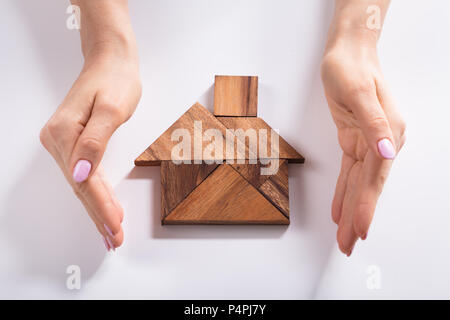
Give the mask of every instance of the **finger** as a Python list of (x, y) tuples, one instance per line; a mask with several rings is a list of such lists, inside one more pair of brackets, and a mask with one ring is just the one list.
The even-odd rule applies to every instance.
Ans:
[(104, 182), (103, 184), (106, 190), (111, 196), (112, 201), (114, 205), (120, 209), (119, 211), (119, 215), (120, 223), (124, 222), (123, 221), (124, 215), (123, 209), (115, 194), (115, 192), (110, 183), (109, 183), (104, 175), (104, 172), (102, 168), (100, 167), (97, 168), (97, 173), (99, 174), (101, 178)]
[(352, 252), (353, 248), (358, 237), (355, 232), (353, 226), (353, 216), (355, 199), (358, 183), (358, 181), (362, 166), (362, 161), (357, 161), (351, 168), (348, 176), (346, 189), (343, 202), (342, 209), (341, 217), (339, 223), (337, 234), (337, 239), (339, 246), (340, 250), (348, 256), (350, 256)]
[(78, 111), (60, 107), (50, 119), (41, 131), (41, 141), (45, 148), (54, 156), (55, 152), (58, 153), (63, 165), (62, 169), (67, 170), (70, 157), (76, 141), (81, 133), (84, 127), (81, 122), (82, 115)]
[(122, 223), (124, 215), (123, 213), (123, 209), (119, 201), (118, 200), (114, 190), (111, 185), (108, 181), (103, 168), (101, 165), (97, 168), (96, 173), (100, 180), (101, 180), (106, 192), (110, 195), (111, 199), (111, 200), (116, 207), (119, 208), (119, 213), (120, 223)]
[(69, 163), (72, 152), (76, 142), (90, 116), (94, 100), (93, 99), (94, 95), (93, 86), (89, 86), (83, 85), (79, 78), (75, 83), (57, 110), (44, 127), (42, 131), (48, 132), (49, 139), (55, 146), (60, 155), (66, 170), (69, 171)]
[(336, 186), (335, 192), (332, 204), (332, 218), (335, 224), (339, 224), (339, 222), (341, 217), (342, 207), (344, 199), (348, 177), (351, 167), (354, 165), (355, 161), (354, 159), (344, 153), (342, 157), (341, 170), (337, 181)]
[[(59, 125), (57, 126), (54, 124), (50, 126), (47, 125), (41, 130), (40, 137), (42, 143), (47, 150), (52, 156), (61, 170), (63, 174), (69, 183), (73, 188), (78, 198), (82, 202), (91, 218), (97, 226), (100, 224), (100, 221), (92, 209), (87, 202), (84, 196), (81, 192), (77, 192), (77, 186), (73, 184), (72, 178), (66, 167), (61, 150), (53, 137), (56, 129)], [(52, 123), (53, 119), (48, 123)], [(49, 129), (53, 128), (53, 132)], [(59, 118), (59, 115), (56, 116)], [(61, 142), (62, 140), (58, 140)]]
[(353, 227), (356, 233), (361, 239), (365, 240), (375, 211), (376, 205), (390, 170), (392, 163), (391, 161), (381, 160), (371, 150), (367, 154), (363, 164), (357, 189), (357, 193), (355, 199), (355, 206), (353, 220)]
[(395, 140), (388, 120), (384, 111), (378, 99), (375, 88), (372, 90), (365, 90), (357, 93), (351, 96), (350, 99), (349, 107), (354, 114), (361, 125), (361, 129), (370, 149), (382, 159), (394, 159), (396, 154)]
[(383, 79), (377, 81), (377, 94), (379, 98), (380, 103), (384, 110), (392, 131), (396, 144), (397, 152), (401, 149), (405, 141), (406, 124), (402, 117), (396, 108), (394, 99), (388, 87)]
[[(120, 231), (116, 236), (111, 236), (111, 231), (107, 225), (103, 220), (100, 215), (93, 207), (90, 202), (86, 198), (85, 193), (76, 191), (77, 198), (78, 198), (85, 208), (92, 221), (93, 221), (99, 233), (101, 234), (103, 243), (108, 251), (113, 250), (121, 244), (123, 240), (123, 232)], [(75, 191), (79, 186), (77, 185), (73, 185)]]
[[(41, 132), (40, 138), (46, 148), (53, 157), (58, 165), (61, 169), (66, 178), (70, 183), (72, 180), (65, 167), (64, 162), (54, 143), (49, 143), (50, 136), (49, 138), (48, 134), (49, 134), (45, 127)], [(105, 228), (92, 208), (81, 193), (77, 193), (78, 198), (82, 203), (91, 219), (94, 223), (99, 232), (102, 236), (102, 240), (108, 252), (111, 248), (111, 246), (108, 242), (105, 236), (106, 236)], [(72, 184), (73, 188), (75, 186)]]
[(114, 132), (126, 119), (125, 113), (117, 106), (108, 102), (101, 98), (97, 98), (94, 104), (91, 116), (76, 143), (73, 150), (70, 161), (73, 174), (73, 178), (75, 182), (80, 183), (86, 180), (90, 174), (94, 172), (100, 162), (110, 138)]
[(99, 230), (105, 237), (108, 240), (113, 244), (113, 249), (121, 245), (123, 241), (123, 231), (121, 227), (121, 220), (123, 216), (123, 210), (115, 198), (114, 194), (109, 193), (111, 188), (101, 172), (103, 168), (99, 167), (89, 179), (83, 183), (76, 185), (77, 191), (83, 199), (85, 199), (88, 205), (94, 212), (99, 221)]

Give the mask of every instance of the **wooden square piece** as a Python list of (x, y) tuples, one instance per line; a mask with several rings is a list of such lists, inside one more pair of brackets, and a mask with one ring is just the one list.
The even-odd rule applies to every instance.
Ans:
[(253, 117), (257, 116), (258, 84), (258, 77), (254, 76), (215, 76), (214, 97), (214, 116), (230, 116)]

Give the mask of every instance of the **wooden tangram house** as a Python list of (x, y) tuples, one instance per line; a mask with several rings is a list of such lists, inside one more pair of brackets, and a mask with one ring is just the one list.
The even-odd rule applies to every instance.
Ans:
[[(304, 163), (304, 158), (282, 138), (272, 131), (270, 126), (262, 119), (257, 117), (257, 101), (258, 77), (222, 76), (215, 76), (214, 115), (198, 103), (194, 105), (185, 113), (135, 160), (135, 166), (161, 166), (161, 222), (165, 224), (289, 224), (288, 163)], [(278, 136), (278, 160), (279, 168), (275, 175), (261, 175), (261, 168), (268, 165), (258, 158), (257, 163), (250, 163), (250, 154), (249, 139), (236, 135), (233, 147), (237, 148), (238, 143), (245, 146), (245, 158), (240, 159), (236, 151), (230, 160), (226, 151), (227, 143), (223, 143), (224, 152), (220, 156), (213, 154), (210, 159), (206, 159), (204, 154), (200, 152), (201, 163), (194, 149), (195, 131), (199, 129), (205, 132), (209, 129), (216, 129), (225, 140), (229, 129), (255, 130), (259, 138), (261, 129), (266, 129), (269, 134), (267, 141), (271, 149), (271, 133)], [(172, 150), (180, 142), (172, 136), (178, 128), (185, 131), (192, 137), (187, 159), (193, 162), (177, 164), (172, 161)], [(201, 143), (202, 151), (205, 147), (205, 143)]]

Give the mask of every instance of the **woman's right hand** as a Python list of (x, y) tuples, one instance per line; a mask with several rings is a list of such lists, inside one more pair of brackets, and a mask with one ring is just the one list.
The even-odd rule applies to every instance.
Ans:
[(40, 132), (40, 141), (56, 161), (77, 196), (83, 204), (101, 235), (108, 251), (121, 245), (123, 241), (123, 231), (121, 227), (123, 216), (123, 210), (116, 197), (111, 186), (106, 179), (100, 163), (108, 142), (113, 132), (133, 114), (141, 95), (141, 85), (138, 67), (137, 54), (134, 49), (129, 51), (107, 46), (103, 43), (89, 51), (85, 58), (85, 64), (81, 73), (62, 103)]

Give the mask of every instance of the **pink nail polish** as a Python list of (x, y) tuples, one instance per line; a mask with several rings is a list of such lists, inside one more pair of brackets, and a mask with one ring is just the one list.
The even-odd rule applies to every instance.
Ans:
[(89, 161), (85, 160), (79, 160), (75, 166), (73, 172), (73, 178), (75, 182), (80, 183), (87, 179), (91, 169), (91, 164)]
[(105, 238), (103, 236), (102, 238), (103, 242), (108, 252), (109, 251), (110, 251), (109, 245), (108, 244)]
[(104, 227), (108, 234), (112, 237), (114, 237), (114, 234), (113, 234), (111, 229), (105, 224), (104, 223)]
[(107, 243), (108, 243), (110, 248), (114, 251), (115, 251), (115, 247), (112, 242), (110, 238), (109, 237), (108, 235), (106, 238)]
[(366, 240), (367, 236), (367, 233), (366, 233), (362, 236), (361, 237), (362, 240)]
[(394, 147), (389, 139), (385, 138), (378, 141), (378, 150), (381, 156), (386, 159), (394, 159), (396, 154)]

